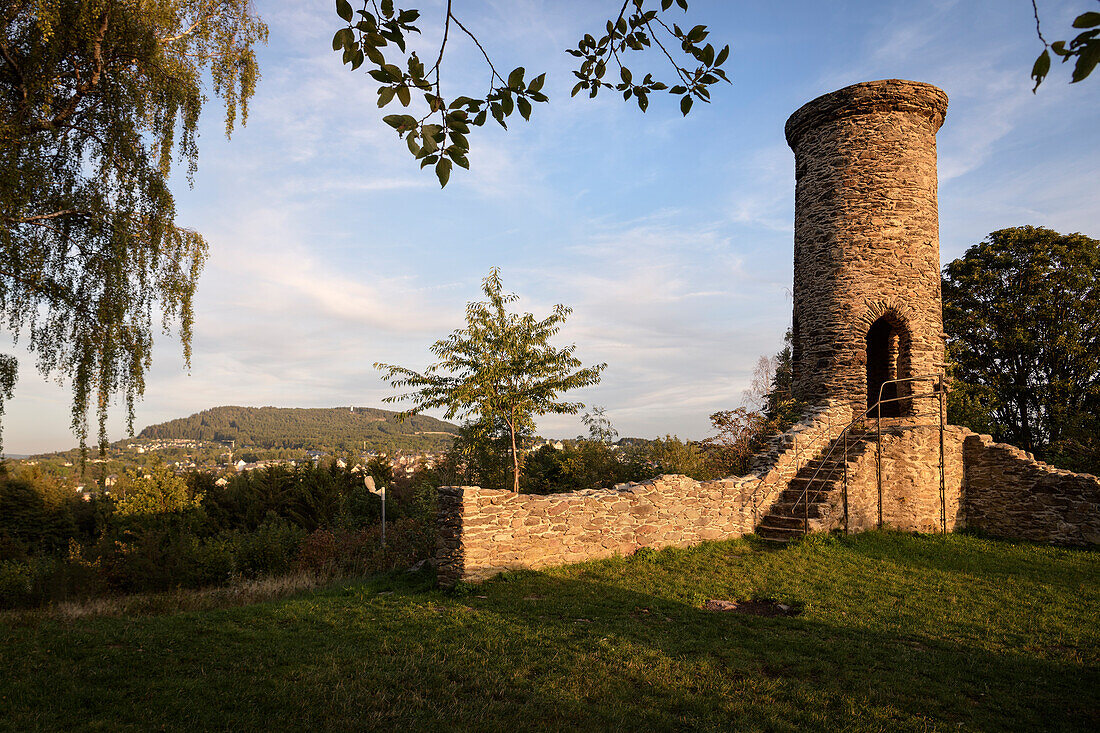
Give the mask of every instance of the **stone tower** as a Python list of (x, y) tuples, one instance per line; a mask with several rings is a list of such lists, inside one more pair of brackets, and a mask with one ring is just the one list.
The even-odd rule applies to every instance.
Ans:
[[(938, 230), (936, 133), (944, 121), (948, 98), (944, 92), (930, 84), (900, 80), (880, 80), (853, 85), (815, 99), (797, 110), (786, 122), (785, 136), (796, 157), (795, 178), (793, 361), (795, 397), (817, 404), (828, 398), (849, 400), (856, 416), (875, 404), (883, 381), (941, 373), (944, 363)], [(937, 410), (933, 399), (884, 405), (883, 415), (909, 415)], [(885, 385), (884, 398), (912, 394), (912, 385)], [(929, 384), (914, 387), (927, 393)]]

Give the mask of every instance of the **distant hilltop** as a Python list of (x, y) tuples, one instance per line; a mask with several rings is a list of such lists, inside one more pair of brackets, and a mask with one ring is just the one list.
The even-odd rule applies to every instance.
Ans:
[(219, 406), (189, 416), (147, 427), (140, 432), (139, 439), (171, 439), (234, 442), (238, 448), (247, 446), (266, 449), (310, 449), (320, 447), (377, 450), (410, 449), (430, 450), (448, 447), (459, 428), (453, 424), (423, 415), (413, 415), (399, 422), (397, 412), (368, 407), (299, 408)]

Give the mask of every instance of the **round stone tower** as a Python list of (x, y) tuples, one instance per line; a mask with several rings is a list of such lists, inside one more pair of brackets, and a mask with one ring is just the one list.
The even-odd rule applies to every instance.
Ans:
[[(856, 416), (875, 404), (884, 381), (942, 373), (944, 361), (938, 229), (936, 133), (944, 121), (948, 98), (944, 92), (929, 84), (900, 80), (880, 80), (853, 85), (815, 99), (797, 110), (785, 124), (786, 140), (795, 153), (793, 368), (795, 397), (817, 404), (828, 398), (849, 400)], [(908, 416), (937, 411), (933, 399), (884, 403), (881, 414)], [(886, 384), (883, 399), (914, 394), (912, 384)], [(929, 383), (914, 388), (927, 393)]]

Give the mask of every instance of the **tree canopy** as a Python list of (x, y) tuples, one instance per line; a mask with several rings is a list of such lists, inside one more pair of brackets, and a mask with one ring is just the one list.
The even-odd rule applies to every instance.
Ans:
[(498, 421), (505, 425), (510, 442), (513, 490), (518, 491), (521, 471), (516, 436), (534, 427), (534, 417), (547, 414), (574, 414), (584, 407), (584, 403), (561, 401), (559, 394), (598, 383), (606, 363), (584, 368), (575, 354), (575, 345), (559, 348), (550, 343), (572, 310), (559, 303), (546, 318), (536, 319), (531, 313), (517, 314), (508, 312), (506, 306), (518, 300), (518, 295), (504, 292), (498, 268), (493, 268), (482, 284), (487, 300), (467, 303), (466, 328), (453, 331), (449, 337), (436, 341), (431, 347), (432, 353), (440, 360), (421, 372), (398, 366), (375, 363), (395, 388), (411, 388), (409, 392), (385, 398), (388, 403), (412, 399), (413, 405), (405, 414), (414, 414), (426, 409), (443, 408), (447, 418), (473, 418), (479, 433), (489, 439)]
[(996, 231), (943, 269), (943, 312), (955, 389), (949, 397), (950, 418), (1052, 460), (1083, 470), (1100, 470), (1100, 448), (1096, 437), (1100, 428), (1100, 241), (1080, 234), (1063, 235), (1048, 229), (1028, 226)]
[[(204, 77), (211, 79), (213, 93), (225, 103), (227, 136), (239, 119), (243, 125), (259, 74), (254, 49), (268, 34), (248, 0), (13, 0), (0, 11), (0, 322), (15, 339), (25, 338), (41, 372), (70, 379), (73, 389), (72, 422), (83, 447), (86, 439), (88, 407), (96, 405), (101, 446), (106, 443), (105, 420), (112, 395), (123, 394), (132, 428), (134, 400), (142, 395), (156, 320), (166, 332), (176, 326), (189, 364), (195, 286), (208, 249), (202, 235), (177, 224), (168, 177), (175, 158), (186, 162), (189, 176), (197, 169), (197, 124), (205, 102)], [(12, 393), (18, 363), (12, 356), (0, 356), (0, 410)]]

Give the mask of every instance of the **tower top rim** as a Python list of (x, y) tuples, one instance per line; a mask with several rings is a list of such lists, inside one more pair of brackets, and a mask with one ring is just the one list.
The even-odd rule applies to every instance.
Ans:
[(802, 106), (789, 117), (785, 126), (785, 135), (789, 146), (795, 151), (807, 132), (824, 124), (855, 115), (898, 111), (924, 115), (932, 122), (934, 133), (943, 124), (948, 104), (948, 97), (944, 91), (928, 83), (897, 79), (885, 79), (854, 84), (818, 97)]

